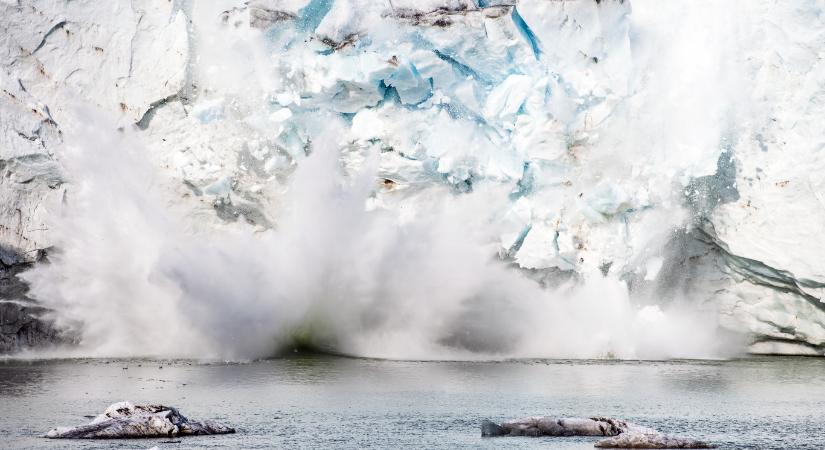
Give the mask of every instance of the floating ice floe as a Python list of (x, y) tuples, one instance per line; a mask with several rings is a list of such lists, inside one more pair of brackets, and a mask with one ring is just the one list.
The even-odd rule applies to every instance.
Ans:
[(56, 439), (102, 439), (168, 437), (199, 435), (230, 434), (235, 432), (235, 429), (213, 421), (193, 421), (182, 415), (176, 408), (159, 405), (135, 405), (129, 402), (119, 402), (111, 405), (100, 415), (95, 418), (88, 424), (75, 427), (61, 427), (50, 430), (45, 437)]
[(595, 447), (602, 448), (622, 448), (665, 449), (688, 448), (697, 449), (716, 448), (711, 444), (696, 440), (666, 435), (655, 430), (622, 420), (602, 417), (584, 418), (562, 418), (542, 416), (537, 416), (513, 420), (497, 424), (486, 420), (481, 423), (482, 437), (512, 436), (598, 436), (609, 437), (595, 442)]

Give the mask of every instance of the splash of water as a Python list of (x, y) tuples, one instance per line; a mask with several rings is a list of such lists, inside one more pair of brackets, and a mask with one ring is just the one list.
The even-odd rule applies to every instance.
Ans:
[(35, 297), (54, 310), (59, 327), (74, 330), (81, 338), (78, 352), (83, 355), (246, 358), (267, 357), (300, 345), (343, 354), (373, 357), (427, 359), (645, 357), (719, 357), (721, 349), (713, 326), (698, 314), (633, 305), (624, 282), (610, 276), (585, 279), (546, 289), (496, 258), (494, 213), (507, 203), (506, 191), (458, 196), (435, 187), (422, 193), (414, 214), (403, 217), (390, 210), (370, 206), (375, 190), (376, 157), (371, 155), (355, 174), (342, 171), (340, 129), (333, 124), (313, 140), (312, 154), (297, 167), (282, 202), (268, 214), (278, 219), (273, 229), (263, 230), (250, 226), (201, 230), (167, 186), (163, 175), (146, 162), (139, 136), (130, 132), (110, 132), (105, 119), (92, 115), (79, 132), (68, 138), (62, 156), (63, 166), (73, 178), (68, 203), (56, 229), (59, 251), (52, 254), (49, 262), (25, 274)]

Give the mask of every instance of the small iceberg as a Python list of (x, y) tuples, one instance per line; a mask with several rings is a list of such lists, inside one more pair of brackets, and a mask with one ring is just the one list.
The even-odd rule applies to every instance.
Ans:
[(512, 436), (603, 436), (608, 438), (596, 442), (594, 447), (601, 448), (671, 449), (681, 448), (692, 449), (716, 448), (714, 445), (696, 440), (670, 436), (649, 428), (638, 425), (622, 420), (602, 417), (584, 418), (562, 418), (538, 416), (518, 419), (497, 424), (488, 420), (482, 422), (481, 429), (483, 437)]
[(108, 407), (103, 414), (96, 417), (88, 424), (75, 427), (60, 427), (50, 430), (45, 437), (56, 439), (98, 439), (172, 437), (196, 435), (230, 434), (236, 432), (233, 428), (211, 421), (200, 422), (191, 420), (182, 415), (176, 408), (159, 405), (135, 405), (129, 402), (119, 402)]

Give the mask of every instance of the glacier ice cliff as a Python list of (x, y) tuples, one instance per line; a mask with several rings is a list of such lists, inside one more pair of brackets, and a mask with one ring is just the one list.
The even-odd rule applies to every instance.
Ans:
[(0, 1), (0, 246), (4, 267), (29, 264), (48, 253), (48, 260), (23, 276), (51, 320), (93, 353), (203, 355), (205, 346), (222, 355), (261, 356), (283, 346), (309, 345), (346, 353), (393, 357), (428, 357), (469, 355), (615, 357), (715, 356), (730, 331), (752, 353), (821, 354), (825, 351), (825, 137), (820, 122), (825, 113), (825, 2), (601, 0), (224, 0), (213, 2), (142, 0), (99, 1)]

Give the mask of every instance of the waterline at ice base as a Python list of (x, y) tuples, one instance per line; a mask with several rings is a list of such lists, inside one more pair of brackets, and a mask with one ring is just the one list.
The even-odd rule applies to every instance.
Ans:
[(0, 316), (0, 352), (35, 357), (144, 357), (249, 360), (302, 350), (374, 358), (428, 360), (732, 358), (749, 354), (823, 355), (825, 347), (825, 145), (825, 6), (822, 2), (601, 0), (413, 0), (79, 1), (0, 2)]

